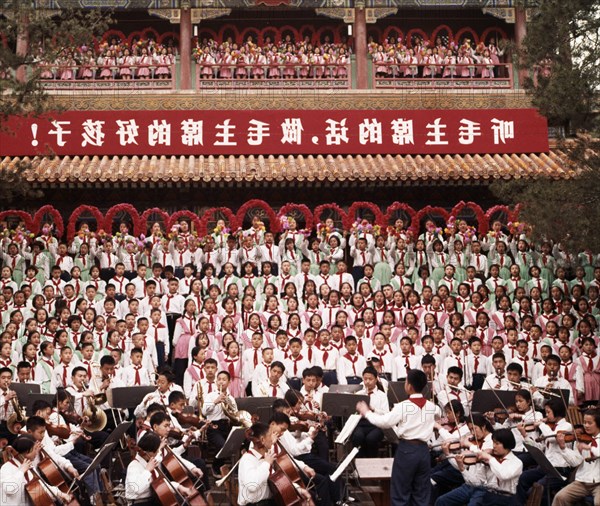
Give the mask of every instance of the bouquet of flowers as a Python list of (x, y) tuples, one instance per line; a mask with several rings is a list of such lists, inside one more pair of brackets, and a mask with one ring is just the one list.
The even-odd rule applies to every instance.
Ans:
[(171, 240), (173, 240), (177, 238), (180, 230), (180, 225), (176, 223), (171, 228), (169, 232), (168, 237)]
[(221, 224), (219, 224), (213, 229), (213, 233), (217, 236), (222, 236), (220, 235), (228, 236), (231, 232), (230, 228), (227, 227)]
[(530, 225), (524, 222), (508, 222), (507, 226), (511, 235), (515, 236), (519, 236), (523, 234), (527, 234), (531, 229)]
[(283, 231), (287, 231), (291, 229), (291, 224), (290, 219), (289, 217), (284, 215), (280, 217), (280, 221), (281, 227)]
[(455, 217), (451, 216), (446, 224), (446, 228), (445, 226), (444, 231), (447, 235), (452, 235), (455, 233), (457, 224), (456, 223)]
[(373, 226), (368, 220), (364, 219), (357, 219), (353, 224), (351, 228), (352, 232), (355, 233), (362, 234), (373, 233)]
[(100, 244), (103, 244), (107, 242), (112, 240), (112, 236), (108, 234), (103, 229), (99, 229), (97, 233)]
[(464, 242), (468, 244), (469, 243), (473, 241), (476, 237), (476, 231), (475, 227), (470, 226), (469, 225), (463, 234), (464, 236)]

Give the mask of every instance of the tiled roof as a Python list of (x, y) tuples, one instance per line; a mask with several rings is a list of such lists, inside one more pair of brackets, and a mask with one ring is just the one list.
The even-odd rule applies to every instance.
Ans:
[(547, 177), (555, 179), (566, 179), (574, 176), (576, 172), (559, 150), (546, 154), (478, 155), (414, 156), (410, 155), (324, 156), (205, 156), (140, 157), (136, 156), (68, 157), (4, 158), (0, 163), (0, 170), (11, 170), (19, 161), (32, 162), (32, 166), (26, 172), (27, 179), (42, 186), (62, 184), (129, 185), (149, 185), (167, 182), (192, 182), (202, 185), (215, 184), (291, 183), (296, 182), (311, 183), (385, 181), (396, 181), (408, 184), (480, 183), (491, 180)]

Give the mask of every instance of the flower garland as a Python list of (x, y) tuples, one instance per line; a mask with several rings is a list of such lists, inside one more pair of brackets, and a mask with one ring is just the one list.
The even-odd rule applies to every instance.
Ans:
[(280, 224), (276, 214), (266, 201), (258, 199), (253, 199), (243, 204), (237, 211), (236, 216), (237, 223), (239, 227), (243, 227), (244, 219), (249, 211), (255, 208), (259, 208), (265, 211), (266, 214), (269, 221), (269, 228), (273, 233), (279, 232), (279, 228)]
[[(494, 218), (494, 214), (495, 215), (499, 213), (505, 213), (507, 221), (511, 221), (514, 219), (509, 207), (505, 205), (496, 205), (487, 210), (485, 214), (488, 226), (488, 231), (492, 224), (492, 218), (494, 222), (495, 221), (503, 221), (498, 218)], [(507, 225), (503, 222), (503, 226)]]
[[(343, 227), (345, 222), (347, 221), (347, 213), (338, 205), (334, 203), (327, 204), (323, 204), (316, 207), (313, 212), (314, 221), (317, 223), (317, 227), (321, 226), (321, 228), (324, 227), (323, 222), (322, 215), (324, 211), (328, 210), (338, 214), (340, 223)], [(335, 224), (335, 218), (332, 218)]]
[(209, 234), (209, 223), (215, 214), (219, 213), (223, 215), (226, 222), (227, 228), (226, 226), (227, 231), (223, 230), (217, 231), (215, 227), (210, 233), (224, 233), (228, 234), (238, 229), (237, 219), (234, 213), (227, 207), (213, 207), (206, 210), (202, 216), (199, 234), (202, 236)]
[(32, 218), (30, 214), (24, 211), (18, 210), (9, 210), (0, 212), (0, 221), (4, 221), (7, 217), (12, 216), (16, 216), (22, 221), (24, 225), (27, 230), (31, 230), (32, 226)]
[[(444, 208), (432, 206), (427, 206), (422, 209), (416, 214), (414, 222), (411, 226), (410, 229), (415, 237), (417, 237), (419, 233), (421, 227), (421, 223), (424, 218), (429, 215), (437, 214), (443, 219), (445, 224), (448, 220), (450, 215)], [(442, 232), (442, 228), (436, 227), (435, 232), (437, 234)]]
[(396, 201), (389, 206), (386, 211), (383, 219), (383, 223), (389, 230), (390, 226), (394, 227), (391, 222), (394, 217), (394, 213), (398, 211), (403, 211), (409, 218), (409, 222), (404, 224), (407, 229), (413, 222), (416, 212), (412, 207), (407, 204)]
[(147, 209), (141, 214), (140, 218), (140, 222), (141, 232), (144, 234), (149, 234), (150, 232), (149, 228), (148, 221), (153, 214), (158, 215), (159, 219), (158, 221), (162, 220), (163, 226), (163, 232), (165, 232), (170, 218), (168, 213), (161, 209), (156, 207), (152, 207), (154, 208)]
[(464, 201), (461, 201), (455, 205), (450, 212), (451, 217), (457, 220), (460, 213), (463, 209), (467, 208), (472, 209), (477, 219), (477, 228), (480, 234), (485, 234), (489, 228), (488, 221), (485, 214), (483, 210), (479, 205), (475, 203), (470, 201), (465, 203)]
[(140, 216), (136, 208), (129, 204), (125, 203), (121, 203), (110, 208), (105, 215), (104, 228), (108, 233), (111, 233), (114, 217), (120, 213), (125, 212), (131, 217), (132, 223), (132, 227), (131, 234), (135, 236), (144, 233), (143, 229), (142, 229)]
[[(293, 211), (297, 211), (301, 213), (305, 220), (305, 226), (302, 232), (308, 232), (312, 231), (314, 222), (313, 215), (309, 208), (303, 204), (288, 203), (281, 207), (277, 215), (280, 221)], [(285, 228), (282, 223), (281, 231), (285, 231)]]
[(349, 230), (352, 226), (354, 222), (358, 220), (357, 214), (360, 209), (368, 209), (373, 213), (374, 217), (374, 223), (370, 224), (374, 226), (377, 225), (382, 226), (384, 223), (384, 218), (382, 212), (378, 206), (371, 202), (360, 201), (358, 202), (354, 202), (350, 207), (346, 216), (346, 218), (343, 224), (345, 230)]
[(96, 222), (96, 227), (100, 230), (104, 221), (104, 217), (98, 208), (94, 206), (82, 205), (74, 210), (71, 214), (68, 222), (67, 231), (67, 237), (68, 241), (72, 241), (76, 234), (76, 223), (79, 216), (86, 212), (90, 213), (93, 217)]
[(196, 235), (200, 234), (201, 226), (202, 226), (200, 218), (194, 213), (188, 210), (181, 210), (172, 214), (169, 219), (167, 226), (167, 233), (169, 233), (174, 226), (178, 224), (181, 219), (189, 219), (193, 226), (194, 227), (190, 227), (190, 233), (196, 234)]
[(32, 228), (31, 230), (36, 234), (40, 234), (42, 226), (42, 221), (45, 215), (51, 215), (53, 227), (57, 237), (62, 237), (64, 233), (64, 222), (62, 216), (58, 210), (51, 205), (45, 205), (38, 210), (33, 217)]

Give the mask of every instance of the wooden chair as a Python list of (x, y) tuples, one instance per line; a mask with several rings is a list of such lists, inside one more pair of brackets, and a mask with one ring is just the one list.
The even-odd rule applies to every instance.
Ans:
[(569, 406), (568, 409), (566, 418), (568, 422), (572, 425), (583, 425), (583, 414), (581, 410), (576, 406)]

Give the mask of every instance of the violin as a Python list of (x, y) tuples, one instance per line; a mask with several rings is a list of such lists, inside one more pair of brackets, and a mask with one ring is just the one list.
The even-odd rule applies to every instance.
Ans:
[(189, 506), (207, 506), (206, 502), (198, 490), (196, 490), (196, 483), (194, 483), (190, 477), (187, 469), (182, 464), (170, 447), (165, 446), (166, 454), (163, 458), (161, 463), (166, 472), (172, 480), (187, 488), (196, 491), (193, 495), (185, 498), (186, 502)]
[(209, 425), (207, 421), (194, 414), (187, 414), (180, 412), (173, 411), (172, 414), (183, 427), (194, 427), (198, 429), (208, 428), (206, 427)]
[(65, 421), (69, 424), (78, 425), (82, 424), (83, 420), (83, 418), (74, 411), (71, 411), (67, 412), (60, 412), (61, 415)]
[(461, 455), (463, 458), (463, 464), (468, 467), (476, 464), (479, 463), (479, 459), (477, 454), (471, 453), (462, 453), (464, 454), (454, 455), (449, 455), (442, 459), (442, 460), (447, 459), (456, 459), (457, 456)]
[(60, 439), (65, 440), (69, 438), (71, 434), (70, 428), (68, 426), (56, 425), (48, 424), (46, 425), (46, 429), (49, 435), (52, 437), (56, 436)]

